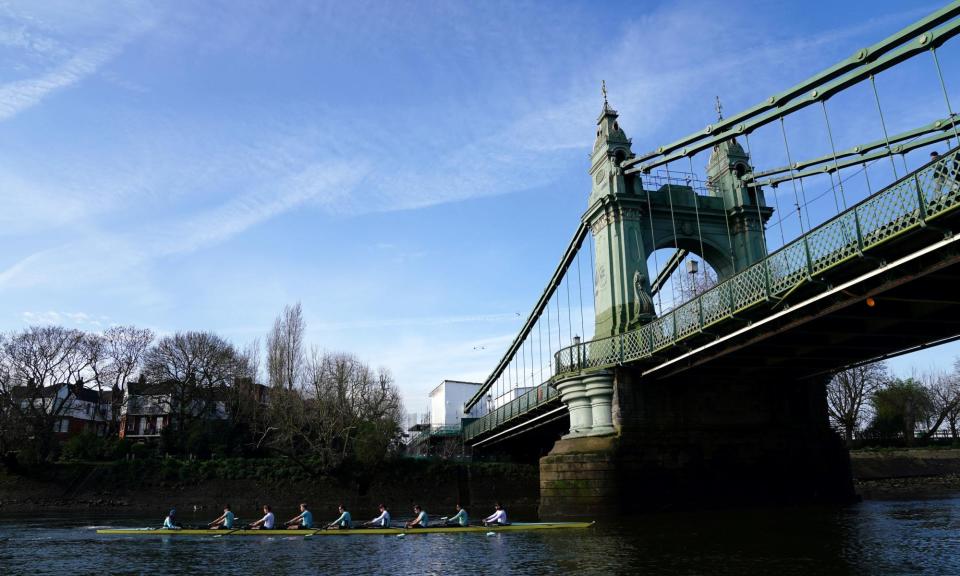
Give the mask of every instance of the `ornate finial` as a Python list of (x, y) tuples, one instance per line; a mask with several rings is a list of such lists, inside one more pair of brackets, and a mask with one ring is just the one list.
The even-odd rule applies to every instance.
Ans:
[(602, 80), (602, 86), (601, 88), (605, 107), (608, 103), (607, 98), (607, 90), (605, 84), (605, 80)]
[(718, 121), (723, 119), (722, 111), (723, 109), (719, 96), (715, 96), (716, 103), (715, 105), (715, 109), (717, 113), (718, 117)]

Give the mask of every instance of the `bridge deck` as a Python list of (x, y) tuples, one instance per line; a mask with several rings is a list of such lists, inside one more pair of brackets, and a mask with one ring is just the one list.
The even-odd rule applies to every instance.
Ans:
[[(951, 166), (960, 156), (957, 148), (940, 158), (907, 175), (774, 252), (756, 264), (637, 330), (568, 347), (556, 353), (556, 373), (549, 382), (464, 427), (464, 439), (472, 444), (534, 419), (550, 406), (560, 405), (550, 382), (569, 375), (629, 364), (650, 369), (669, 366), (674, 372), (703, 362), (707, 357), (716, 357), (723, 346), (697, 360), (694, 351), (764, 321), (778, 319), (793, 306), (818, 294), (835, 293), (834, 286), (850, 285), (815, 309), (817, 315), (833, 314), (834, 322), (846, 322), (838, 310), (873, 293), (890, 290), (935, 270), (942, 255), (935, 256), (932, 263), (876, 274), (886, 263), (936, 247), (951, 233), (960, 200), (960, 187), (953, 174), (945, 179), (943, 166)], [(954, 315), (940, 323), (940, 329), (913, 328), (915, 337), (884, 335), (891, 324), (878, 325), (859, 319), (863, 330), (880, 330), (862, 336), (886, 339), (872, 346), (847, 340), (843, 355), (850, 362), (904, 349), (960, 333), (960, 325), (948, 322)], [(899, 313), (905, 321), (921, 313), (909, 300), (936, 300), (950, 307), (956, 298), (942, 290), (956, 286), (941, 270), (941, 276), (932, 275), (922, 285), (927, 294), (899, 291), (890, 302), (900, 302), (884, 310), (883, 314)], [(829, 369), (844, 365), (837, 360), (811, 363), (797, 343), (783, 338), (777, 356)], [(842, 343), (835, 338), (826, 338), (830, 324), (825, 318), (812, 333), (823, 342)], [(777, 331), (796, 329), (795, 322), (768, 322)], [(939, 308), (926, 306), (925, 313)], [(853, 288), (861, 278), (864, 285)]]

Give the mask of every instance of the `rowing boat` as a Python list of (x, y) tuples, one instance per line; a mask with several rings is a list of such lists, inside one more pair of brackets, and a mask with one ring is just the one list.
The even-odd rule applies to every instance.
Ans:
[(178, 530), (133, 528), (98, 529), (96, 534), (113, 535), (140, 536), (176, 535), (181, 536), (214, 536), (228, 533), (239, 536), (284, 536), (313, 535), (317, 536), (370, 535), (389, 535), (431, 533), (496, 532), (503, 532), (585, 528), (592, 526), (595, 522), (541, 522), (537, 523), (515, 523), (504, 526), (471, 526), (467, 527), (441, 526), (416, 529), (392, 528), (371, 528), (320, 530), (291, 530), (285, 529), (263, 530), (233, 530), (229, 531), (204, 529), (182, 529)]

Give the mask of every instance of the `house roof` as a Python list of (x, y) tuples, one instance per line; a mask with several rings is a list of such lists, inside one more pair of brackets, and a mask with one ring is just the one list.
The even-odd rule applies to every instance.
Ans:
[(96, 390), (80, 386), (72, 385), (65, 383), (46, 386), (39, 390), (39, 395), (37, 388), (30, 386), (16, 386), (11, 391), (11, 397), (20, 400), (40, 397), (41, 398), (51, 398), (57, 395), (60, 390), (64, 387), (69, 387), (74, 397), (79, 400), (98, 404), (101, 400), (101, 395)]

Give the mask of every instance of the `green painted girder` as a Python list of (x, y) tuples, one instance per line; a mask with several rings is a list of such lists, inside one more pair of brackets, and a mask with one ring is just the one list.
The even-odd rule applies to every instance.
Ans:
[(665, 265), (656, 278), (651, 284), (651, 296), (656, 295), (673, 272), (679, 267), (683, 260), (689, 253), (687, 250), (681, 249), (674, 252), (669, 260)]
[[(860, 164), (864, 155), (875, 150), (885, 148), (889, 145), (894, 153), (900, 153), (901, 147), (892, 148), (892, 145), (924, 135), (935, 132), (945, 132), (960, 124), (960, 119), (940, 119), (925, 126), (893, 135), (887, 139), (883, 139), (851, 147), (833, 154), (825, 155), (809, 160), (795, 162), (792, 166), (788, 165), (754, 173), (749, 173), (743, 176), (744, 181), (758, 180), (765, 177), (792, 171), (798, 171), (809, 167), (827, 163), (853, 156), (862, 157), (854, 163)], [(836, 170), (832, 164), (824, 167), (817, 172), (831, 172)], [(939, 140), (945, 140), (956, 135), (955, 131)], [(906, 151), (912, 150), (918, 146), (913, 146)]]
[(761, 261), (675, 309), (638, 329), (614, 336), (597, 339), (562, 349), (555, 354), (557, 370), (553, 380), (583, 371), (607, 368), (650, 357), (708, 329), (715, 333), (736, 314), (768, 302), (781, 299), (813, 278), (850, 260), (862, 257), (876, 247), (921, 228), (960, 207), (960, 182), (944, 173), (943, 167), (960, 160), (960, 146), (907, 175), (784, 246)]
[(533, 329), (556, 290), (560, 285), (566, 272), (575, 259), (584, 240), (589, 232), (589, 227), (585, 222), (581, 222), (578, 227), (552, 277), (520, 331), (514, 339), (499, 363), (474, 396), (469, 399), (465, 405), (465, 410), (471, 410), (483, 397), (509, 365), (527, 337)]
[(815, 103), (826, 100), (837, 93), (921, 53), (939, 46), (960, 32), (960, 20), (955, 19), (960, 13), (960, 0), (955, 0), (945, 7), (872, 46), (861, 50), (846, 60), (747, 110), (708, 126), (704, 130), (624, 162), (626, 173), (648, 172), (654, 168), (695, 154), (741, 134), (748, 134), (760, 127)]
[(462, 433), (465, 442), (491, 431), (496, 430), (508, 424), (512, 424), (525, 415), (537, 409), (562, 405), (560, 401), (559, 393), (550, 383), (543, 383), (532, 390), (489, 412), (482, 417), (464, 424)]
[(826, 173), (833, 173), (840, 169), (859, 165), (892, 155), (904, 154), (910, 151), (948, 140), (956, 136), (952, 133), (948, 133), (929, 137), (904, 144), (893, 146), (888, 150), (884, 149), (833, 164), (824, 165), (818, 168), (798, 172), (780, 177), (757, 181), (756, 185), (765, 186), (769, 185), (775, 187), (779, 184), (788, 181)]

